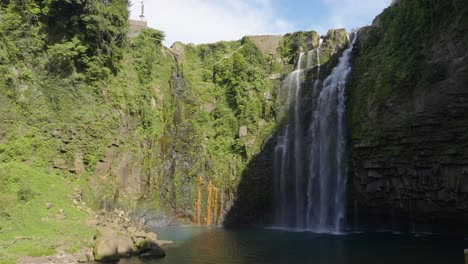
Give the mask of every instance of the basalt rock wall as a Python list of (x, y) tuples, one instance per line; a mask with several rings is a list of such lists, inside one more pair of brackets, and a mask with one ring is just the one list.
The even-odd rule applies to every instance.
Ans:
[(372, 26), (359, 30), (359, 37), (354, 50), (353, 77), (349, 86), (350, 160), (351, 169), (348, 180), (348, 228), (390, 229), (417, 232), (433, 232), (468, 233), (468, 228), (465, 224), (468, 220), (468, 73), (466, 8), (458, 0), (451, 3), (430, 3), (426, 1), (403, 1), (398, 5), (391, 6), (375, 20)]

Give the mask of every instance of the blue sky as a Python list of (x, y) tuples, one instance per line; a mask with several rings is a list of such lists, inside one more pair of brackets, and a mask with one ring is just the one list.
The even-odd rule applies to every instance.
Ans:
[[(294, 1), (282, 0), (144, 0), (145, 8), (145, 16), (150, 27), (162, 30), (166, 35), (165, 45), (170, 46), (175, 41), (181, 41), (185, 43), (210, 43), (222, 40), (235, 40), (247, 35), (270, 34), (284, 34), (290, 32), (302, 30), (315, 30), (324, 35), (329, 28), (345, 28), (349, 29), (369, 25), (377, 14), (390, 5), (391, 0), (298, 0)], [(132, 0), (131, 17), (137, 20), (140, 13), (140, 0)]]

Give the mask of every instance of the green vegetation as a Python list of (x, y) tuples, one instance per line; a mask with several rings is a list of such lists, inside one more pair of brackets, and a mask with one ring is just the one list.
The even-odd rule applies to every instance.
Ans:
[[(83, 223), (85, 215), (73, 208), (69, 197), (78, 189), (82, 191), (87, 204), (95, 209), (116, 206), (128, 209), (145, 208), (187, 220), (193, 217), (198, 176), (202, 177), (205, 185), (208, 181), (225, 193), (235, 193), (243, 173), (253, 174), (255, 170), (246, 170), (264, 146), (265, 140), (275, 132), (277, 106), (276, 91), (280, 81), (270, 79), (272, 74), (287, 73), (292, 67), (285, 67), (281, 61), (291, 61), (297, 53), (317, 47), (320, 39), (316, 31), (287, 34), (281, 44), (279, 58), (265, 57), (249, 37), (236, 41), (199, 45), (184, 45), (177, 42), (171, 50), (163, 46), (164, 32), (146, 28), (134, 39), (128, 39), (128, 1), (72, 0), (62, 1), (0, 0), (0, 177), (0, 199), (6, 202), (0, 208), (0, 253), (3, 261), (10, 262), (22, 255), (52, 254), (62, 240), (72, 250), (86, 244), (92, 233)], [(57, 219), (58, 209), (62, 209), (68, 214), (64, 220)], [(329, 46), (328, 60), (337, 48)], [(10, 245), (17, 235), (27, 237)], [(339, 30), (342, 45), (344, 33)], [(55, 204), (48, 210), (46, 203)]]
[[(96, 80), (105, 77), (111, 72), (116, 74), (122, 54), (122, 49), (125, 44), (127, 32), (128, 0), (119, 0), (110, 2), (94, 0), (90, 1), (72, 0), (63, 2), (54, 0), (40, 1), (29, 0), (21, 1), (13, 0), (0, 2), (1, 13), (0, 34), (1, 49), (9, 52), (0, 54), (1, 61), (38, 65), (44, 63), (44, 51), (48, 50), (47, 54), (51, 57), (49, 65), (61, 74), (68, 74), (72, 71), (84, 73), (89, 80)], [(59, 66), (65, 66), (64, 70)]]
[[(176, 115), (173, 120), (177, 129), (170, 134), (167, 130), (162, 140), (166, 142), (173, 139), (173, 149), (179, 156), (175, 159), (176, 166), (172, 175), (172, 183), (168, 189), (165, 198), (178, 207), (193, 211), (196, 180), (198, 176), (202, 176), (205, 181), (212, 181), (215, 186), (224, 190), (235, 189), (240, 179), (241, 173), (254, 154), (260, 151), (264, 138), (273, 132), (275, 125), (273, 110), (273, 103), (266, 99), (265, 94), (272, 93), (275, 83), (267, 78), (270, 72), (270, 68), (266, 60), (258, 49), (247, 37), (240, 41), (226, 42), (197, 46), (191, 45), (184, 46), (179, 43), (177, 48), (180, 52), (178, 70), (179, 75), (183, 77), (183, 81), (179, 80), (174, 84), (175, 91), (173, 97)], [(248, 129), (246, 135), (239, 135), (239, 129), (244, 126)], [(191, 190), (191, 196), (187, 197), (187, 189)], [(182, 161), (188, 165), (183, 166)]]
[[(113, 139), (119, 120), (112, 116), (113, 108), (105, 94), (107, 89), (103, 84), (118, 73), (127, 39), (127, 1), (115, 1), (105, 4), (101, 1), (16, 1), (0, 1), (0, 197), (2, 204), (0, 211), (0, 263), (12, 263), (20, 256), (28, 255), (35, 256), (55, 253), (55, 249), (62, 246), (70, 253), (89, 244), (94, 231), (87, 228), (85, 221), (86, 215), (73, 207), (69, 195), (75, 195), (78, 189), (88, 189), (85, 180), (92, 174), (99, 159), (104, 155), (107, 144)], [(74, 163), (79, 153), (87, 171), (78, 180)], [(65, 219), (58, 216), (60, 208), (66, 215)], [(52, 207), (48, 210), (46, 203), (51, 203)]]
[[(280, 64), (273, 67), (248, 38), (237, 41), (194, 46), (179, 44), (179, 49), (170, 50), (162, 46), (163, 33), (153, 29), (145, 29), (134, 39), (128, 40), (127, 1), (83, 1), (79, 0), (13, 1), (0, 1), (0, 172), (0, 199), (4, 202), (0, 209), (0, 262), (12, 262), (20, 256), (54, 254), (56, 249), (64, 244), (72, 251), (87, 244), (94, 231), (87, 229), (84, 223), (85, 215), (74, 208), (68, 195), (73, 195), (79, 188), (88, 204), (95, 209), (111, 204), (132, 209), (138, 204), (169, 215), (182, 215), (187, 218), (193, 210), (197, 176), (201, 176), (223, 190), (235, 190), (242, 171), (255, 154), (260, 151), (264, 140), (275, 128), (274, 111), (274, 81), (268, 79), (269, 74), (280, 71)], [(68, 216), (62, 220), (56, 217), (60, 208)], [(246, 135), (238, 135), (242, 126), (247, 128)], [(54, 207), (47, 209), (47, 203), (52, 203)], [(16, 241), (15, 236), (23, 236)]]
[(290, 62), (294, 55), (299, 52), (305, 52), (313, 49), (318, 47), (319, 43), (320, 37), (318, 33), (314, 31), (299, 31), (301, 32), (288, 33), (283, 37), (279, 47), (278, 51), (285, 61)]
[[(434, 52), (429, 45), (444, 35), (449, 29), (466, 27), (467, 7), (460, 0), (446, 1), (429, 1), (418, 0), (414, 1), (401, 1), (401, 5), (393, 5), (385, 10), (377, 19), (375, 25), (360, 31), (359, 51), (354, 61), (353, 72), (354, 79), (351, 85), (352, 95), (352, 108), (353, 136), (371, 140), (378, 137), (379, 131), (374, 128), (385, 128), (384, 119), (380, 115), (386, 101), (395, 96), (402, 98), (409, 98), (414, 91), (428, 84), (435, 83), (446, 78), (447, 70), (446, 65), (429, 61), (430, 54)], [(465, 36), (463, 41), (468, 42)]]
[[(55, 248), (65, 245), (67, 251), (72, 252), (85, 246), (90, 246), (93, 230), (88, 230), (85, 223), (86, 214), (77, 210), (72, 204), (67, 196), (73, 195), (78, 185), (51, 171), (40, 170), (36, 167), (32, 167), (20, 162), (8, 162), (0, 164), (0, 198), (2, 202), (0, 206), (0, 263), (13, 263), (19, 255), (39, 256), (50, 254), (55, 254)], [(67, 215), (64, 219), (59, 217), (60, 209)], [(47, 203), (52, 203), (48, 209)]]

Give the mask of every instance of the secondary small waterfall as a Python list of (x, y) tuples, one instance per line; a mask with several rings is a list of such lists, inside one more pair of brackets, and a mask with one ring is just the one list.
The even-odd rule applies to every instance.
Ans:
[[(276, 202), (278, 207), (278, 213), (277, 218), (279, 224), (283, 225), (290, 221), (290, 216), (299, 222), (302, 217), (300, 217), (303, 200), (303, 189), (301, 185), (302, 179), (302, 163), (301, 165), (302, 149), (301, 130), (302, 130), (300, 106), (300, 96), (303, 74), (302, 68), (304, 53), (300, 53), (297, 63), (296, 70), (289, 74), (284, 81), (285, 85), (289, 88), (287, 91), (286, 102), (288, 111), (287, 116), (291, 123), (286, 124), (283, 135), (278, 138), (278, 142), (275, 148), (275, 178), (277, 182), (275, 185), (275, 192), (277, 196)], [(292, 175), (294, 179), (288, 177), (290, 168), (294, 168)], [(291, 154), (300, 158), (295, 160), (290, 159)], [(294, 188), (294, 194), (290, 191)], [(290, 161), (294, 163), (291, 167)]]
[[(283, 83), (282, 89), (285, 95), (286, 111), (284, 129), (277, 139), (277, 144), (274, 151), (274, 186), (275, 208), (274, 224), (276, 227), (335, 233), (342, 231), (345, 214), (345, 191), (347, 170), (346, 161), (345, 99), (345, 85), (351, 69), (349, 58), (353, 45), (348, 38), (349, 46), (343, 53), (338, 64), (324, 81), (320, 82), (320, 58), (322, 39), (317, 49), (304, 53), (300, 53), (297, 60), (296, 70), (287, 76)], [(306, 71), (312, 69), (314, 57), (317, 61), (317, 78), (313, 81), (312, 90), (312, 99), (310, 105), (301, 105), (302, 99), (302, 89), (306, 87), (304, 78)], [(313, 112), (310, 122), (305, 122), (304, 115), (306, 109)], [(305, 70), (303, 67), (305, 55), (307, 58)]]

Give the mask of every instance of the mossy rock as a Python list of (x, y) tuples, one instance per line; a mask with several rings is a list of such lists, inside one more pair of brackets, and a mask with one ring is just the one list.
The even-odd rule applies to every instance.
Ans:
[(139, 243), (139, 244), (135, 253), (136, 254), (141, 256), (139, 257), (150, 258), (161, 258), (166, 256), (166, 254), (164, 250), (160, 247), (159, 246), (156, 241), (148, 239), (146, 239)]
[(94, 242), (93, 253), (96, 261), (105, 262), (110, 262), (118, 260), (119, 258), (118, 248), (118, 244), (116, 238), (108, 236), (99, 236)]

